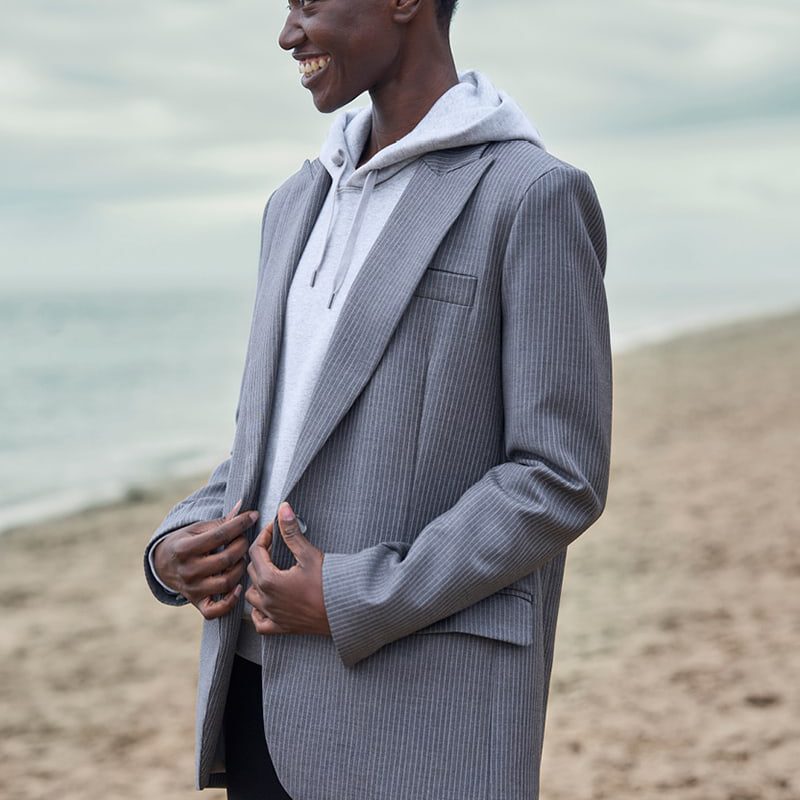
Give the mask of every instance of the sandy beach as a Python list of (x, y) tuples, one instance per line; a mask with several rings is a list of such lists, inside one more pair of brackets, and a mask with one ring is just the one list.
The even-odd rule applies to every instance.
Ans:
[[(800, 498), (795, 470), (800, 449), (800, 313), (724, 326), (622, 354), (616, 358), (613, 474), (604, 518), (570, 547), (559, 626), (542, 772), (542, 800), (643, 800), (663, 797), (684, 800), (796, 800), (800, 795)], [(192, 607), (176, 609), (157, 604), (145, 584), (141, 561), (144, 544), (171, 505), (205, 481), (205, 476), (132, 491), (124, 501), (0, 534), (0, 764), (0, 797), (11, 800), (224, 799), (219, 789), (198, 795), (193, 788), (194, 707), (200, 614)]]

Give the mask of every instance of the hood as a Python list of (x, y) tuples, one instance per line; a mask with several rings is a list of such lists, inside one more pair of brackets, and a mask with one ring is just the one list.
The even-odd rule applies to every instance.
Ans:
[(312, 288), (324, 264), (337, 212), (339, 186), (361, 187), (361, 194), (341, 259), (336, 271), (328, 307), (332, 305), (349, 269), (359, 231), (364, 223), (371, 195), (376, 185), (388, 180), (409, 164), (430, 152), (496, 141), (524, 140), (544, 149), (540, 134), (513, 99), (498, 89), (479, 71), (469, 70), (459, 74), (459, 82), (440, 97), (420, 122), (405, 136), (381, 150), (358, 169), (357, 164), (371, 131), (372, 106), (342, 112), (335, 119), (320, 154), (320, 160), (332, 177), (330, 213), (324, 245), (319, 262), (311, 277)]
[(363, 186), (368, 173), (375, 172), (376, 184), (388, 179), (410, 162), (432, 151), (498, 141), (521, 139), (545, 149), (539, 133), (516, 102), (506, 93), (497, 89), (481, 72), (470, 70), (459, 74), (459, 83), (443, 94), (413, 130), (399, 140), (381, 150), (359, 168), (354, 169), (371, 132), (371, 106), (342, 112), (334, 121), (320, 154), (320, 160), (333, 178), (343, 185)]

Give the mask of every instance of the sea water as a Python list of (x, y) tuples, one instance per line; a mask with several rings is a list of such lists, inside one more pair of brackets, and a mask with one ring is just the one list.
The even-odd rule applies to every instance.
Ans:
[(120, 497), (133, 486), (146, 486), (167, 478), (204, 471), (226, 457), (230, 451), (252, 299), (225, 291), (104, 292), (67, 294), (28, 291), (12, 293), (0, 298), (0, 521), (0, 529)]

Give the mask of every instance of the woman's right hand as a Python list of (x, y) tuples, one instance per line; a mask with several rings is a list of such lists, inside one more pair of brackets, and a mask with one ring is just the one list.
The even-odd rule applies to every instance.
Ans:
[(245, 557), (248, 552), (250, 543), (244, 534), (258, 519), (258, 511), (251, 511), (237, 514), (241, 501), (224, 517), (206, 522), (197, 522), (175, 530), (159, 541), (154, 550), (153, 558), (157, 576), (168, 586), (188, 599), (207, 620), (223, 616), (234, 608), (242, 589), (240, 581), (246, 567)]

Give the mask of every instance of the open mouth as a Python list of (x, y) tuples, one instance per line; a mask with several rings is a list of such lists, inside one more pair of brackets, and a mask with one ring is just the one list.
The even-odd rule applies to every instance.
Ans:
[(320, 56), (303, 60), (299, 62), (299, 71), (302, 77), (301, 79), (304, 84), (312, 78), (326, 69), (331, 60), (331, 56), (325, 56)]

